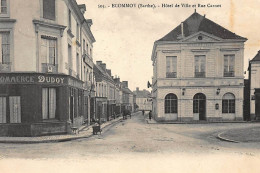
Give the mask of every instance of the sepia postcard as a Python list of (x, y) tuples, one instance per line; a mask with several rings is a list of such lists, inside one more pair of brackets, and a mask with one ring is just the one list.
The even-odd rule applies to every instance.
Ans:
[(83, 172), (125, 173), (140, 172), (183, 172), (187, 173), (208, 172), (259, 172), (260, 150), (260, 17), (259, 9), (260, 1), (228, 0), (0, 0), (0, 173), (62, 172), (66, 173)]

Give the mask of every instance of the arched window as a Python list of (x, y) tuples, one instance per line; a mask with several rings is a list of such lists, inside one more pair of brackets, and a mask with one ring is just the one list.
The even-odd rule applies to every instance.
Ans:
[(166, 95), (165, 100), (165, 113), (177, 113), (177, 104), (178, 106), (177, 101), (177, 97), (176, 95), (171, 93), (171, 94)]
[(235, 98), (234, 94), (230, 93), (227, 93), (223, 96), (222, 101), (222, 113), (235, 113)]

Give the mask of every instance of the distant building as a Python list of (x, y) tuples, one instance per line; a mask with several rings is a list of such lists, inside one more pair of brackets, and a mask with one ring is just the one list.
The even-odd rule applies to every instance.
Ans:
[(138, 110), (152, 110), (152, 102), (151, 93), (148, 91), (144, 89), (145, 90), (139, 90), (139, 87), (137, 87), (135, 91), (132, 92), (136, 95), (136, 103), (138, 107)]
[(91, 31), (92, 20), (83, 18), (86, 10), (85, 5), (78, 5), (75, 0), (44, 0), (36, 1), (6, 0), (1, 0), (0, 17), (0, 92), (0, 122), (0, 136), (36, 136), (50, 134), (65, 133), (69, 132), (71, 126), (80, 126), (84, 121), (89, 124), (90, 118), (90, 106), (89, 101), (91, 96), (93, 80), (93, 61), (92, 52), (95, 39)]
[(248, 67), (249, 73), (249, 79), (250, 97), (250, 114), (251, 120), (260, 120), (260, 51), (258, 51), (257, 55), (250, 61), (249, 62), (249, 69)]
[(157, 121), (196, 121), (200, 120), (209, 121), (243, 120), (243, 98), (244, 78), (243, 74), (244, 56), (244, 43), (247, 39), (237, 35), (199, 14), (195, 11), (192, 15), (161, 39), (155, 41), (152, 54), (153, 68), (152, 93), (153, 101), (153, 113)]
[(95, 100), (96, 104), (96, 115), (95, 119), (101, 119), (101, 121), (109, 121), (114, 114), (116, 109), (116, 96), (119, 96), (119, 94), (116, 95), (116, 84), (111, 75), (111, 70), (106, 68), (106, 64), (101, 61), (97, 61), (95, 66), (94, 67), (94, 73), (96, 85), (96, 96)]

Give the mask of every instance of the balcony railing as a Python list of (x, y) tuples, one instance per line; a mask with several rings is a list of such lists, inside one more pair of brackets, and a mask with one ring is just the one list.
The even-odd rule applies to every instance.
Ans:
[(45, 73), (56, 73), (54, 74), (58, 73), (58, 65), (56, 64), (42, 63), (42, 72)]
[(224, 77), (234, 77), (234, 71), (224, 71)]
[(195, 72), (195, 77), (198, 78), (205, 78), (205, 72)]
[(166, 72), (166, 78), (176, 78), (177, 76), (177, 72)]
[(6, 63), (0, 63), (0, 72), (10, 72), (11, 70), (11, 64), (13, 63), (9, 62), (4, 62)]

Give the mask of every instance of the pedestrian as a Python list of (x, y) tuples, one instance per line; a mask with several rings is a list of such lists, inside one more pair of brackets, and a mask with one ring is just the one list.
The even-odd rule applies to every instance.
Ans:
[(128, 112), (131, 120), (131, 111), (129, 109)]
[(126, 108), (123, 112), (123, 119), (127, 119), (127, 111)]
[(149, 120), (151, 120), (152, 116), (152, 111), (150, 111), (149, 114)]
[(144, 114), (144, 110), (142, 110), (143, 116)]

